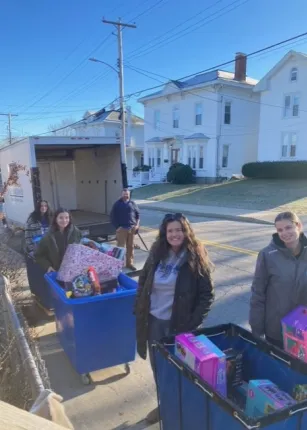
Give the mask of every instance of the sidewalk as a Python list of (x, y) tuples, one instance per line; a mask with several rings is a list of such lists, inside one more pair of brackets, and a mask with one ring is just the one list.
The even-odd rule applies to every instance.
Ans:
[[(186, 215), (203, 217), (208, 218), (220, 219), (253, 223), (268, 225), (273, 225), (276, 216), (279, 212), (274, 210), (262, 211), (255, 211), (240, 209), (225, 207), (209, 206), (175, 203), (163, 201), (164, 202), (159, 202), (148, 200), (136, 200), (137, 205), (142, 209), (146, 209), (155, 211), (168, 212), (174, 213), (179, 212)], [(306, 225), (307, 220), (307, 216), (302, 216), (302, 220)]]

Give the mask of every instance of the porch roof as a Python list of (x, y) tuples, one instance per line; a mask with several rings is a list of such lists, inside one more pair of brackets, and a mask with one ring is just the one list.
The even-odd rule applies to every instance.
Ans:
[(195, 133), (191, 135), (184, 138), (184, 140), (208, 140), (211, 138), (202, 133)]
[(161, 143), (172, 143), (175, 141), (182, 141), (180, 140), (184, 139), (184, 135), (170, 135), (172, 136), (154, 137), (153, 137), (146, 141), (146, 143), (152, 143), (150, 142)]

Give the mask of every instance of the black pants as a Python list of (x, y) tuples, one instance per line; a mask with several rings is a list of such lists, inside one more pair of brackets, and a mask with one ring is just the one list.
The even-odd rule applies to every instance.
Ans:
[(268, 342), (273, 345), (281, 349), (284, 349), (283, 344), (283, 342), (272, 338), (268, 336), (266, 336), (266, 338), (267, 342)]

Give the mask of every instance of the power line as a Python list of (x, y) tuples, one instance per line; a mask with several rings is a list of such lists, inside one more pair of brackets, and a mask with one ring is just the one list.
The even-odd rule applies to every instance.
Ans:
[(198, 17), (213, 7), (225, 0), (218, 0), (213, 4), (189, 18), (188, 19), (183, 21), (170, 29), (166, 32), (163, 33), (163, 35), (157, 36), (152, 39), (148, 42), (133, 50), (127, 54), (127, 59), (129, 59), (136, 52), (142, 50), (142, 48), (147, 46), (149, 45), (156, 40), (162, 38), (166, 35), (170, 33), (174, 30), (180, 27), (190, 21)]
[[(244, 0), (241, 4), (236, 4), (242, 0), (234, 0), (233, 2), (226, 6), (213, 13), (191, 25), (184, 29), (176, 33), (165, 39), (158, 42), (139, 53), (128, 57), (128, 59), (137, 58), (148, 54), (159, 48), (175, 41), (195, 31), (208, 24), (242, 6), (251, 0)], [(215, 17), (214, 16), (220, 12), (224, 12), (219, 15)], [(230, 6), (235, 6), (228, 10), (227, 10)], [(207, 20), (212, 17), (213, 19)]]
[[(252, 52), (246, 55), (247, 58), (251, 57), (263, 52), (270, 50), (275, 47), (280, 46), (303, 37), (307, 36), (307, 32), (305, 32), (290, 38), (281, 41)], [(191, 77), (194, 77), (199, 75), (210, 71), (219, 69), (222, 67), (235, 63), (235, 59), (227, 61), (197, 72), (172, 80), (175, 81), (179, 81), (187, 79)], [(126, 96), (127, 99), (136, 95), (138, 96), (145, 92), (151, 91), (160, 88), (165, 85), (165, 83), (158, 85), (154, 86), (131, 93)]]

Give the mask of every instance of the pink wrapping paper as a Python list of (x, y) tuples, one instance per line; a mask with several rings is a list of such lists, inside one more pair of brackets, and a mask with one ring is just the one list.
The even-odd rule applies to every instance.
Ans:
[(68, 246), (58, 273), (57, 280), (65, 282), (71, 282), (77, 276), (88, 271), (89, 266), (93, 266), (99, 275), (102, 275), (110, 277), (117, 277), (123, 268), (123, 262), (115, 258), (80, 244), (73, 244)]

